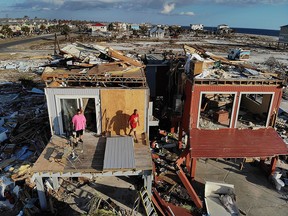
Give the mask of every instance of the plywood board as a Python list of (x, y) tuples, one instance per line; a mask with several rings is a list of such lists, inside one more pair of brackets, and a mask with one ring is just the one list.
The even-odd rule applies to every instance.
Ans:
[(134, 108), (138, 110), (140, 126), (137, 126), (137, 133), (145, 132), (145, 128), (146, 110), (148, 108), (146, 94), (147, 96), (148, 89), (100, 89), (101, 106), (102, 126), (102, 134), (121, 135), (127, 135), (130, 129), (128, 122), (130, 116), (133, 112)]

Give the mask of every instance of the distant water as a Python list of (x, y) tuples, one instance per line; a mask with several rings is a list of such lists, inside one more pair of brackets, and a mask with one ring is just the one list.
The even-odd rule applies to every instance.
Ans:
[[(235, 28), (231, 27), (236, 33), (251, 34), (258, 35), (275, 36), (279, 37), (280, 30), (276, 30), (262, 29), (243, 28)], [(212, 31), (216, 31), (217, 29), (217, 27), (204, 27), (205, 30)], [(190, 29), (190, 27), (188, 26), (183, 27), (186, 29)]]

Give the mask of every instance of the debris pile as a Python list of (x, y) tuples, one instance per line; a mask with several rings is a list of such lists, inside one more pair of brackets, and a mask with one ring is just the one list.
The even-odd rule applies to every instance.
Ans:
[(142, 85), (145, 83), (144, 66), (135, 56), (122, 53), (111, 48), (97, 45), (81, 44), (83, 43), (76, 42), (76, 43), (68, 45), (61, 49), (59, 48), (59, 54), (53, 56), (53, 60), (48, 64), (46, 66), (43, 72), (42, 78), (48, 86), (70, 86), (79, 82), (83, 85), (102, 86), (106, 87), (108, 85), (123, 86), (123, 83), (131, 83), (131, 85)]
[[(181, 152), (178, 148), (179, 142), (177, 139), (176, 134), (168, 133), (162, 130), (159, 130), (159, 135), (156, 140), (151, 143), (153, 162), (155, 165), (154, 176), (155, 174), (155, 189), (154, 193), (157, 192), (161, 198), (163, 200), (170, 205), (180, 207), (183, 211), (192, 213), (198, 210), (191, 198), (187, 190), (178, 175), (179, 170), (177, 166), (177, 161)], [(187, 171), (186, 167), (183, 165), (183, 169)]]
[(251, 80), (252, 79), (262, 80), (267, 79), (277, 79), (278, 75), (277, 73), (268, 72), (259, 67), (249, 64), (243, 61), (233, 61), (223, 57), (219, 56), (207, 51), (196, 45), (189, 47), (191, 46), (184, 45), (184, 49), (186, 56), (185, 73), (195, 77), (195, 79), (214, 79), (220, 80), (247, 79)]
[(3, 60), (5, 61), (0, 61), (0, 70), (16, 70), (20, 72), (31, 72), (41, 74), (43, 71), (44, 67), (41, 67), (49, 62), (46, 60)]
[(288, 145), (288, 133), (287, 135), (288, 127), (288, 121), (287, 123), (288, 118), (288, 114), (285, 112), (283, 112), (279, 114), (277, 120), (276, 118), (276, 122), (275, 125), (278, 133), (287, 145)]
[(0, 179), (1, 177), (0, 186), (3, 192), (0, 196), (0, 202), (1, 210), (18, 211), (22, 210), (25, 215), (31, 215), (40, 210), (32, 204), (37, 200), (31, 196), (34, 184), (30, 182), (30, 168), (44, 149), (50, 137), (50, 130), (44, 92), (35, 85), (35, 87), (29, 86), (24, 87), (23, 83), (13, 83), (0, 86), (0, 125), (1, 129), (0, 140)]

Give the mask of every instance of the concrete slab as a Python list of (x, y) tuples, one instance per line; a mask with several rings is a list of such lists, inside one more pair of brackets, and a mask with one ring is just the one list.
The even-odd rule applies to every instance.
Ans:
[(209, 159), (206, 163), (202, 160), (198, 160), (196, 171), (196, 180), (204, 183), (206, 181), (215, 181), (228, 183), (235, 185), (236, 198), (237, 206), (248, 216), (269, 216), (271, 215), (284, 216), (288, 215), (288, 187), (283, 188), (279, 193), (275, 188), (268, 180), (263, 171), (259, 168), (248, 163), (245, 163), (242, 171), (239, 170), (239, 164), (240, 160), (236, 160), (232, 159), (227, 161), (220, 159), (218, 161)]

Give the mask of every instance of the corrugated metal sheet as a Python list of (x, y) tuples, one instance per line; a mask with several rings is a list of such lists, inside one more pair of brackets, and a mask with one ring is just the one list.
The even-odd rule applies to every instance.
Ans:
[(107, 170), (126, 169), (131, 169), (136, 168), (135, 164), (134, 149), (134, 145), (133, 138), (129, 136), (125, 137), (109, 137), (107, 138), (105, 151), (104, 160), (103, 170)]
[(193, 129), (190, 132), (190, 139), (191, 153), (192, 157), (201, 158), (232, 158), (255, 157), (271, 157), (277, 155), (286, 155), (288, 151), (287, 147), (282, 139), (273, 128), (263, 128), (258, 130), (244, 129), (241, 130), (235, 129), (205, 130)]

